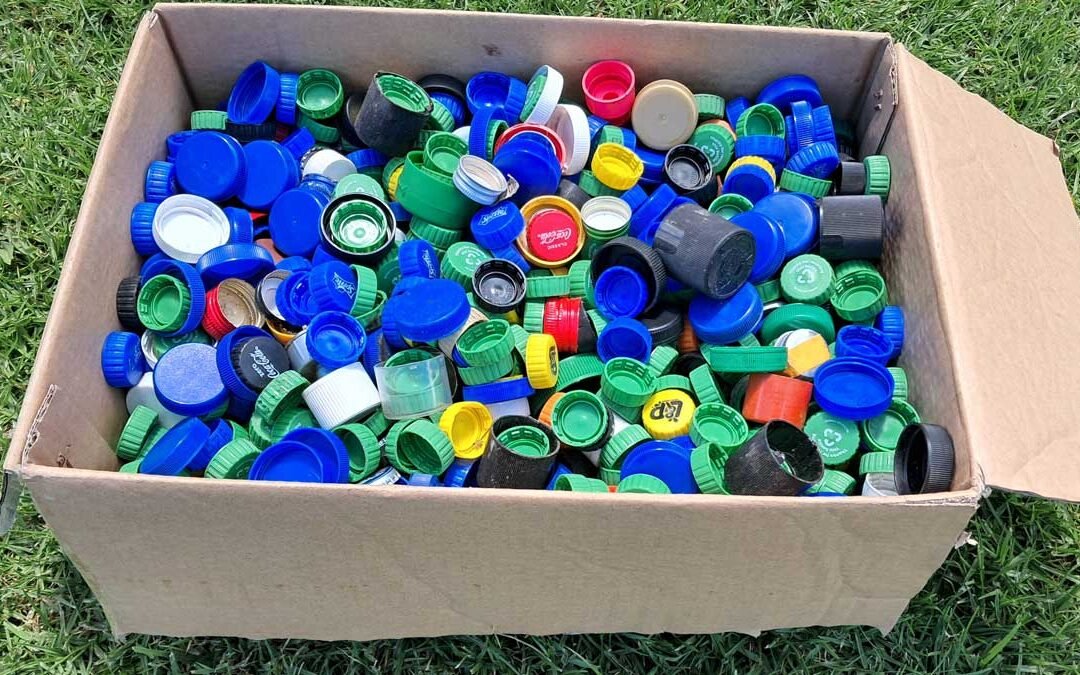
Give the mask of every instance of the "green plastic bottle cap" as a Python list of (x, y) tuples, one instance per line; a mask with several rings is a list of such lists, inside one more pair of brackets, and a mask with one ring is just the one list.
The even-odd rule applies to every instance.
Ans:
[(150, 331), (169, 333), (180, 330), (188, 316), (192, 301), (190, 290), (183, 281), (170, 275), (163, 274), (155, 276), (144, 282), (137, 297), (137, 313), (142, 324)]
[(711, 94), (695, 94), (694, 97), (698, 110), (698, 121), (701, 122), (717, 119), (724, 119), (726, 107), (726, 102), (724, 98), (720, 96)]
[(643, 442), (651, 440), (649, 433), (640, 425), (632, 424), (613, 434), (602, 450), (600, 457), (600, 468), (617, 470), (621, 467), (623, 459), (634, 447)]
[(273, 420), (271, 424), (271, 440), (275, 443), (280, 441), (290, 432), (299, 428), (314, 427), (318, 426), (314, 416), (307, 408), (289, 408), (281, 411)]
[(661, 345), (653, 348), (648, 364), (650, 369), (659, 377), (668, 373), (678, 356), (678, 351), (674, 348), (668, 345)]
[(249, 440), (262, 450), (272, 444), (271, 431), (271, 423), (256, 411), (250, 419), (248, 428), (249, 434)]
[(895, 383), (893, 395), (894, 399), (906, 400), (909, 395), (909, 387), (908, 378), (905, 370), (901, 367), (889, 367), (888, 370), (892, 375)]
[(360, 423), (365, 426), (377, 437), (381, 437), (386, 434), (390, 427), (390, 422), (385, 416), (380, 406), (365, 419)]
[(498, 435), (497, 441), (509, 450), (524, 457), (545, 457), (551, 453), (551, 444), (548, 436), (542, 429), (532, 426), (522, 425), (508, 428)]
[(424, 165), (451, 176), (456, 171), (459, 160), (468, 153), (468, 145), (465, 141), (451, 133), (440, 131), (431, 135), (424, 144)]
[[(337, 427), (332, 431), (344, 442), (349, 458), (349, 481), (355, 483), (360, 481), (374, 473), (380, 463), (382, 451), (376, 433), (366, 424), (353, 423)], [(377, 414), (381, 416), (381, 410)]]
[(508, 322), (500, 318), (476, 323), (471, 326), (459, 336), (456, 346), (461, 356), (469, 366), (474, 367), (489, 365), (500, 363), (510, 356), (514, 347), (514, 338)]
[(562, 474), (556, 480), (554, 488), (555, 491), (570, 491), (596, 493), (607, 493), (608, 491), (605, 481), (578, 474)]
[(706, 494), (730, 494), (724, 483), (724, 468), (729, 452), (718, 444), (708, 442), (692, 450), (691, 456), (691, 469), (699, 489)]
[(921, 420), (919, 413), (906, 399), (898, 399), (894, 398), (889, 408), (882, 414), (859, 423), (864, 440), (869, 450), (880, 452), (892, 451), (896, 449), (901, 432), (909, 425), (919, 424)]
[(138, 474), (142, 459), (140, 458), (121, 465), (118, 470), (119, 473), (132, 474)]
[(736, 193), (726, 193), (713, 200), (709, 205), (708, 210), (725, 218), (729, 219), (738, 214), (749, 211), (753, 208), (753, 203), (744, 196)]
[(834, 275), (832, 267), (828, 261), (818, 255), (804, 254), (791, 259), (784, 267), (781, 273), (780, 283), (783, 295), (789, 302), (807, 303), (814, 305), (821, 305), (828, 301), (832, 293)]
[(832, 181), (801, 174), (789, 169), (785, 169), (782, 173), (780, 179), (780, 188), (785, 191), (802, 193), (818, 199), (827, 196), (832, 186)]
[(117, 457), (123, 460), (129, 462), (140, 457), (145, 443), (157, 426), (157, 413), (147, 406), (137, 405), (129, 417), (122, 430), (116, 446)]
[(387, 213), (378, 203), (357, 199), (338, 204), (329, 214), (329, 234), (334, 244), (341, 249), (357, 254), (374, 253), (386, 245), (388, 239), (393, 237), (393, 225), (387, 218)]
[(490, 254), (475, 243), (460, 241), (449, 246), (447, 252), (442, 261), (442, 274), (444, 278), (448, 278), (460, 284), (468, 291), (472, 291), (472, 284), (474, 273), (481, 263), (492, 258)]
[(601, 182), (590, 169), (585, 169), (579, 174), (578, 185), (579, 188), (591, 197), (606, 196), (618, 197), (622, 195), (623, 191), (608, 187)]
[(356, 293), (350, 313), (356, 318), (370, 311), (375, 307), (378, 293), (378, 278), (376, 272), (370, 268), (359, 265), (351, 265), (357, 277)]
[(613, 415), (618, 417), (630, 423), (636, 424), (641, 423), (642, 419), (643, 406), (628, 406), (619, 404), (612, 401), (601, 392), (599, 397), (609, 409)]
[(690, 372), (689, 379), (694, 394), (698, 401), (699, 405), (711, 403), (724, 403), (723, 397), (716, 383), (709, 366), (703, 365), (695, 368)]
[(714, 124), (706, 124), (698, 127), (691, 136), (687, 143), (703, 151), (708, 159), (714, 174), (718, 174), (725, 170), (730, 163), (734, 155), (735, 143), (735, 137), (725, 126)]
[(886, 473), (892, 475), (894, 471), (895, 451), (883, 451), (885, 452), (872, 451), (862, 455), (859, 464), (859, 474), (862, 475), (873, 473)]
[(544, 302), (526, 302), (524, 306), (523, 317), (523, 326), (526, 331), (533, 334), (543, 333)]
[(240, 438), (235, 438), (227, 443), (212, 457), (205, 470), (206, 478), (227, 479), (246, 479), (253, 463), (261, 450), (250, 440)]
[(762, 341), (766, 344), (770, 343), (785, 332), (801, 328), (808, 328), (815, 331), (829, 343), (835, 340), (836, 331), (834, 322), (828, 311), (819, 306), (802, 303), (792, 303), (780, 307), (770, 312), (764, 319), (759, 334)]
[(555, 276), (535, 277), (527, 278), (526, 289), (526, 297), (530, 299), (541, 299), (570, 296), (570, 277), (566, 275)]
[(856, 483), (855, 478), (844, 472), (833, 469), (825, 469), (822, 478), (808, 488), (804, 494), (832, 493), (849, 495), (853, 493)]
[[(860, 270), (843, 275), (836, 280), (831, 298), (831, 303), (837, 315), (848, 322), (863, 322), (875, 318), (888, 303), (887, 287), (883, 278), (878, 272)], [(822, 333), (827, 340), (831, 340), (836, 336), (830, 337)]]
[(817, 412), (808, 419), (803, 430), (817, 446), (825, 466), (842, 466), (852, 458), (858, 450), (860, 441), (859, 429), (856, 423), (824, 412)]
[(144, 442), (138, 454), (139, 457), (145, 456), (154, 445), (167, 433), (168, 429), (160, 425), (155, 427)]
[(655, 391), (657, 375), (644, 364), (634, 359), (625, 357), (617, 357), (608, 361), (604, 366), (601, 385), (601, 390), (605, 396), (618, 406), (633, 407), (642, 407)]
[(348, 194), (363, 194), (371, 196), (386, 202), (387, 198), (385, 192), (380, 182), (374, 178), (366, 174), (360, 173), (353, 173), (343, 177), (338, 182), (334, 190), (333, 197), (335, 198)]
[(866, 176), (865, 189), (865, 195), (878, 195), (885, 199), (889, 196), (891, 185), (891, 166), (888, 157), (884, 155), (872, 155), (864, 158), (863, 162)]
[(648, 474), (634, 474), (623, 479), (618, 483), (617, 492), (622, 493), (653, 494), (670, 494), (672, 490), (660, 479)]
[(560, 360), (556, 391), (564, 391), (593, 378), (601, 377), (604, 369), (604, 364), (596, 354), (578, 354)]
[(778, 301), (781, 297), (781, 285), (779, 279), (773, 279), (757, 285), (755, 287), (763, 303), (768, 304)]
[(191, 113), (190, 118), (190, 126), (192, 130), (212, 130), (225, 131), (228, 118), (226, 111), (210, 110), (196, 110)]
[(669, 389), (677, 390), (692, 394), (695, 394), (689, 378), (678, 374), (670, 373), (659, 376), (657, 380), (657, 391), (663, 391)]
[(328, 145), (337, 143), (341, 135), (340, 129), (336, 125), (324, 124), (317, 120), (302, 112), (298, 112), (297, 117), (297, 126), (308, 130), (317, 142)]
[(296, 86), (296, 104), (299, 111), (313, 119), (318, 120), (326, 119), (335, 115), (341, 108), (344, 96), (342, 84), (337, 75), (329, 70), (321, 69), (313, 69), (302, 72), (299, 76)]
[(607, 325), (607, 321), (599, 311), (594, 309), (589, 309), (586, 313), (591, 322), (595, 333), (598, 335), (602, 332)]
[(490, 383), (509, 375), (515, 370), (516, 361), (510, 352), (500, 356), (497, 361), (478, 366), (457, 368), (457, 373), (464, 384), (470, 386)]
[(736, 124), (736, 134), (740, 137), (755, 135), (770, 135), (784, 138), (786, 134), (786, 127), (783, 113), (773, 105), (766, 103), (760, 103), (747, 108), (739, 117)]
[(310, 384), (304, 377), (294, 370), (289, 370), (283, 372), (273, 379), (260, 393), (255, 404), (255, 414), (267, 423), (271, 423), (285, 410), (297, 407), (300, 403), (304, 389)]
[(555, 404), (552, 413), (552, 427), (559, 440), (567, 446), (580, 449), (590, 449), (604, 441), (610, 425), (608, 410), (597, 395), (586, 391), (571, 391), (562, 396)]
[(440, 475), (451, 465), (454, 455), (451, 439), (434, 423), (426, 419), (412, 419), (399, 421), (392, 426), (386, 440), (385, 448), (387, 459), (395, 468), (404, 473), (421, 473)]
[(621, 473), (619, 469), (600, 468), (599, 471), (600, 478), (607, 486), (617, 486), (621, 479)]
[(376, 294), (374, 305), (370, 310), (358, 314), (354, 313), (352, 314), (365, 329), (369, 330), (378, 325), (384, 305), (387, 299), (387, 294), (380, 290)]
[(729, 452), (734, 450), (743, 444), (749, 437), (749, 428), (746, 421), (738, 411), (731, 407), (720, 403), (708, 403), (698, 407), (692, 419), (690, 431), (691, 438), (696, 445), (703, 445), (708, 442), (714, 443)]
[(848, 260), (839, 263), (835, 268), (834, 273), (835, 279), (838, 279), (849, 274), (860, 271), (866, 271), (874, 273), (879, 273), (876, 265), (869, 261), (865, 260)]
[(596, 146), (606, 143), (615, 143), (619, 145), (625, 145), (623, 132), (620, 127), (613, 125), (604, 125), (601, 129), (595, 142)]
[(788, 351), (786, 347), (764, 346), (751, 347), (731, 346), (702, 345), (702, 353), (710, 367), (718, 373), (767, 373), (783, 371), (787, 367)]

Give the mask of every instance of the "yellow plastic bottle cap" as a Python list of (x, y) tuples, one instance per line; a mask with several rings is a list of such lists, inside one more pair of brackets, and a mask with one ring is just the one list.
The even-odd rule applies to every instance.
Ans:
[(771, 164), (765, 159), (757, 156), (745, 156), (735, 160), (728, 168), (728, 172), (745, 165), (752, 165), (764, 169), (771, 177), (775, 183), (776, 177), (775, 170)]
[(493, 422), (492, 415), (483, 404), (471, 400), (452, 404), (444, 410), (439, 420), (439, 426), (450, 438), (456, 459), (475, 459), (481, 456), (486, 448)]
[(644, 165), (641, 159), (632, 150), (618, 143), (601, 143), (595, 151), (591, 165), (591, 169), (598, 180), (608, 187), (618, 190), (630, 190), (640, 179), (644, 170)]
[(642, 411), (642, 423), (648, 433), (655, 439), (668, 439), (689, 434), (692, 417), (697, 407), (688, 393), (675, 389), (667, 389), (658, 392), (648, 399)]
[(531, 334), (526, 344), (525, 352), (526, 362), (526, 371), (530, 385), (535, 389), (543, 389), (555, 387), (558, 378), (559, 366), (558, 351), (554, 337), (545, 333)]
[(637, 94), (631, 115), (633, 129), (642, 143), (655, 150), (665, 151), (688, 140), (696, 128), (698, 115), (697, 104), (692, 92), (681, 83), (665, 79), (651, 82)]

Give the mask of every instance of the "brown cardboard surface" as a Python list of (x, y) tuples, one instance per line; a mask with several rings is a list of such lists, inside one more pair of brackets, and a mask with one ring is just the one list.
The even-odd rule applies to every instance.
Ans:
[(1064, 500), (1080, 501), (1080, 361), (1069, 356), (1080, 300), (1080, 227), (1052, 141), (1019, 125), (986, 101), (967, 92), (902, 48), (899, 55), (901, 96), (912, 121), (906, 127), (930, 242), (928, 248), (937, 282), (944, 335), (958, 386), (958, 402), (963, 430), (987, 485)]

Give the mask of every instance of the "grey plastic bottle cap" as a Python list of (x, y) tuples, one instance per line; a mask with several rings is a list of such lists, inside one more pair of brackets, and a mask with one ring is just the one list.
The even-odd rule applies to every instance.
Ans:
[(669, 212), (663, 219), (656, 233), (654, 245), (670, 274), (683, 283), (711, 298), (724, 299), (732, 296), (748, 279), (754, 260), (755, 249), (754, 238), (749, 232), (695, 204), (684, 204)]

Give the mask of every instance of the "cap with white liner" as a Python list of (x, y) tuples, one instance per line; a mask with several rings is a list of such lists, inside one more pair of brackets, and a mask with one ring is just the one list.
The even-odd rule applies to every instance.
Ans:
[(188, 264), (195, 264), (202, 255), (212, 249), (228, 243), (231, 233), (230, 223), (223, 210), (208, 199), (190, 194), (180, 194), (167, 198), (159, 204), (154, 216), (152, 231), (155, 242), (165, 255)]

